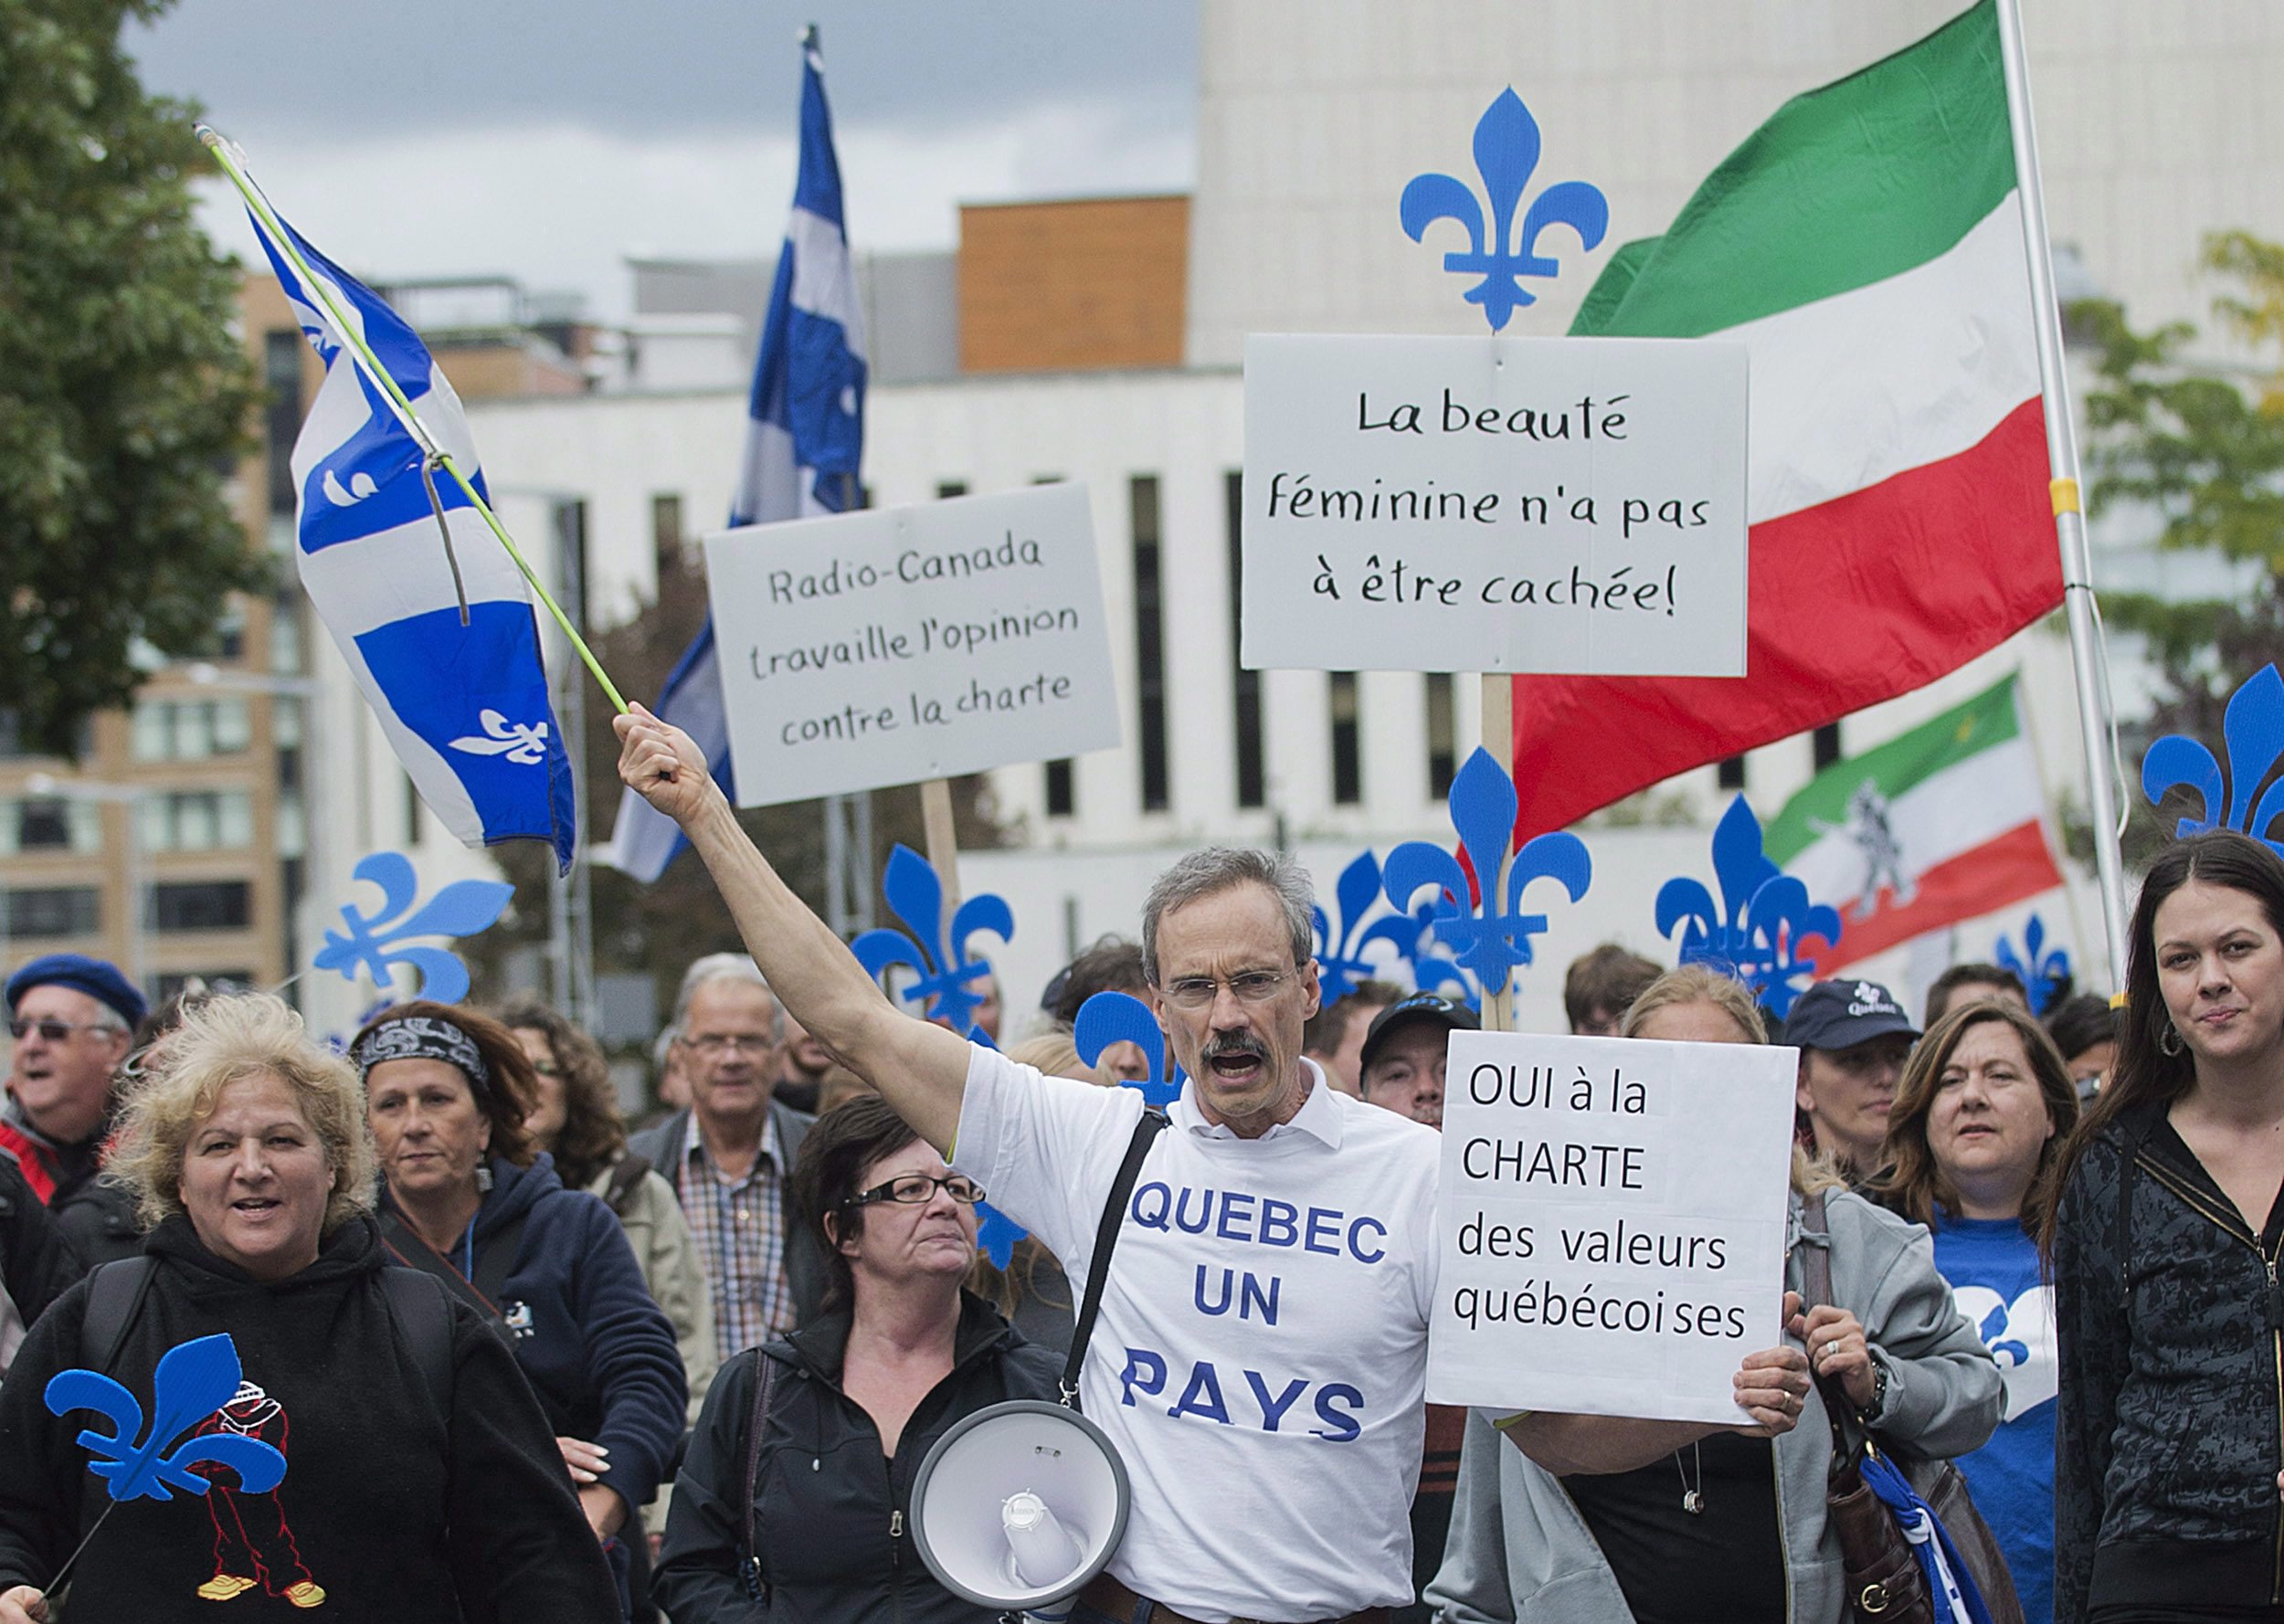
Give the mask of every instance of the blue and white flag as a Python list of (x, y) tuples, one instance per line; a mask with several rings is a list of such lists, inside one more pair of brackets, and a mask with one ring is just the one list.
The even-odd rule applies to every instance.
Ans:
[[(795, 196), (760, 343), (750, 401), (748, 437), (729, 519), (733, 527), (838, 512), (857, 506), (867, 372), (863, 328), (846, 236), (841, 182), (822, 78), (822, 60), (812, 32), (805, 43), (799, 153)], [(687, 732), (705, 752), (714, 775), (735, 802), (735, 795), (711, 617), (664, 685), (655, 714)], [(623, 795), (607, 861), (646, 883), (655, 881), (684, 844), (674, 824), (630, 791)]]
[(452, 835), (471, 848), (524, 837), (548, 840), (566, 871), (575, 842), (574, 778), (551, 705), (534, 610), (522, 575), (459, 484), (440, 468), (424, 471), (424, 449), (333, 328), (336, 311), (378, 359), (440, 451), (481, 490), (485, 488), (463, 409), (453, 389), (413, 330), (379, 298), (276, 218), (323, 290), (306, 287), (290, 258), (250, 209), (256, 229), (303, 331), (327, 369), (291, 456), (297, 490), (297, 565), (300, 577), (419, 795)]

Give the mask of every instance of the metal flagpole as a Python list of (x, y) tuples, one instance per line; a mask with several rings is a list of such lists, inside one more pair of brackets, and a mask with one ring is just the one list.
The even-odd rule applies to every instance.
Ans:
[(2051, 477), (2050, 490), (2060, 555), (2107, 948), (2114, 994), (2123, 995), (2126, 972), (2126, 910), (2113, 772), (2113, 723), (2099, 655), (2095, 603), (2082, 505), (2080, 467), (2071, 411), (2017, 0), (1994, 0), (2029, 272)]

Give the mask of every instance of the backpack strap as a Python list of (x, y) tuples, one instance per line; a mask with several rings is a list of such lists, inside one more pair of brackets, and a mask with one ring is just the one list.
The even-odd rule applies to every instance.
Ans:
[(777, 1362), (759, 1347), (754, 1351), (756, 1363), (755, 1393), (744, 1455), (743, 1487), (743, 1515), (740, 1525), (740, 1572), (749, 1597), (757, 1604), (767, 1606), (769, 1589), (761, 1566), (756, 1532), (758, 1482), (762, 1444), (774, 1392)]
[(1109, 1264), (1125, 1214), (1126, 1206), (1152, 1141), (1170, 1122), (1162, 1111), (1146, 1108), (1137, 1121), (1124, 1158), (1116, 1176), (1099, 1225), (1090, 1264), (1087, 1283), (1059, 1386), (1061, 1401), (1066, 1407), (1077, 1408), (1079, 1376), (1105, 1287)]
[(2119, 1120), (2124, 1133), (2110, 1230), (2111, 1253), (2119, 1267), (2120, 1312), (2131, 1322), (2132, 1292), (2132, 1231), (2131, 1207), (2141, 1152), (2156, 1127), (2157, 1116), (2152, 1113), (2129, 1122), (2122, 1114)]
[(622, 1220), (626, 1215), (626, 1207), (644, 1178), (653, 1168), (648, 1157), (636, 1153), (628, 1153), (615, 1165), (602, 1197), (606, 1202)]
[[(1832, 1300), (1829, 1227), (1824, 1190), (1820, 1188), (1803, 1197), (1803, 1313)], [(1832, 1433), (1834, 1449), (1832, 1469), (1837, 1471), (1850, 1457), (1844, 1418), (1855, 1412), (1838, 1384), (1814, 1370), (1812, 1353), (1811, 1376), (1823, 1400)], [(1813, 1232), (1821, 1239), (1812, 1244), (1805, 1237)]]
[(454, 1355), (451, 1298), (441, 1282), (418, 1270), (391, 1266), (382, 1269), (381, 1279), (390, 1313), (407, 1342), (429, 1393), (449, 1425), (454, 1387)]
[(90, 1273), (81, 1334), (81, 1358), (86, 1366), (100, 1373), (108, 1373), (149, 1292), (155, 1272), (156, 1260), (145, 1252), (100, 1265)]

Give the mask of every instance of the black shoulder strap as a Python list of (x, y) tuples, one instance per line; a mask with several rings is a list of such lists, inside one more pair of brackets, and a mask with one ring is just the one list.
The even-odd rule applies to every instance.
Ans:
[[(1824, 1189), (1819, 1188), (1803, 1198), (1803, 1313), (1832, 1300), (1829, 1228)], [(1855, 1411), (1838, 1383), (1815, 1371), (1812, 1354), (1811, 1375), (1822, 1398), (1833, 1438), (1833, 1469), (1836, 1471), (1851, 1455), (1845, 1422)], [(1806, 1238), (1812, 1231), (1821, 1239), (1810, 1243)]]
[(156, 1260), (145, 1253), (102, 1264), (91, 1272), (81, 1335), (81, 1358), (88, 1368), (107, 1374), (148, 1292), (155, 1272)]
[(2130, 1118), (2122, 1114), (2119, 1119), (2123, 1139), (2111, 1224), (2111, 1254), (2118, 1265), (2120, 1311), (2131, 1319), (2132, 1286), (2132, 1236), (2131, 1206), (2141, 1152), (2156, 1127), (2157, 1115), (2151, 1113)]
[(647, 1157), (636, 1153), (628, 1153), (615, 1165), (603, 1197), (615, 1214), (624, 1218), (626, 1205), (645, 1176), (651, 1171), (651, 1164)]
[(1146, 1108), (1138, 1120), (1104, 1209), (1090, 1264), (1087, 1282), (1060, 1384), (1060, 1397), (1065, 1406), (1077, 1408), (1079, 1376), (1105, 1286), (1108, 1267), (1122, 1223), (1126, 1203), (1152, 1141), (1169, 1123), (1164, 1112)]
[(761, 1450), (775, 1386), (777, 1361), (758, 1347), (754, 1351), (756, 1364), (755, 1395), (749, 1422), (744, 1461), (743, 1515), (740, 1525), (740, 1571), (750, 1598), (766, 1606), (768, 1592), (759, 1559), (756, 1524)]
[(443, 1416), (449, 1420), (454, 1383), (454, 1352), (450, 1298), (441, 1282), (412, 1268), (385, 1267), (380, 1273), (390, 1312), (406, 1336), (425, 1383)]
[(385, 1209), (378, 1218), (383, 1238), (391, 1253), (408, 1268), (429, 1275), (455, 1297), (475, 1310), (500, 1334), (510, 1337), (502, 1313), (492, 1300), (412, 1229), (392, 1209)]

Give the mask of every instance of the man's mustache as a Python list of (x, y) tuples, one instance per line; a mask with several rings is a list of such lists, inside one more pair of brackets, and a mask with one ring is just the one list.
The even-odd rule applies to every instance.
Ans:
[(1244, 1056), (1262, 1060), (1268, 1059), (1265, 1045), (1257, 1038), (1249, 1033), (1221, 1034), (1209, 1040), (1201, 1051), (1201, 1059), (1208, 1063), (1227, 1056)]

